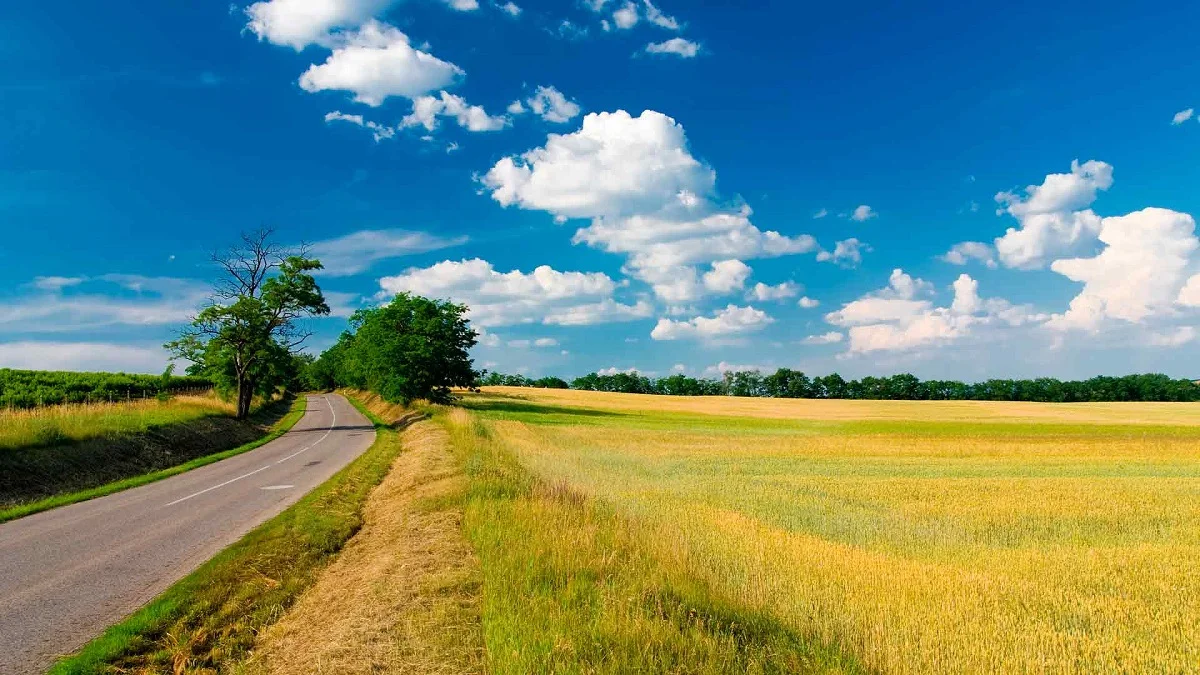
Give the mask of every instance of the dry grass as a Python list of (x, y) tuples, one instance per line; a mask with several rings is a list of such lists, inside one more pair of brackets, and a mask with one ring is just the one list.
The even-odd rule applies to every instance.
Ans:
[[(401, 437), (403, 451), (382, 483), (372, 492), (364, 511), (364, 525), (335, 561), (284, 618), (261, 635), (246, 670), (251, 673), (328, 673), (332, 674), (379, 673), (482, 673), (483, 641), (479, 615), (479, 565), (460, 528), (465, 479), (449, 450), (448, 435), (440, 425), (426, 421), (410, 427)], [(402, 412), (372, 399), (370, 409), (394, 419)]]
[(1196, 670), (1200, 655), (1200, 407), (1187, 404), (1042, 404), (797, 401), (647, 397), (523, 389), (468, 400), (486, 418), (482, 425), (542, 481), (599, 500), (636, 525), (636, 539), (662, 569), (704, 582), (713, 594), (776, 619), (792, 630), (845, 648), (872, 670), (907, 672), (1179, 672)]
[(0, 450), (84, 440), (111, 435), (143, 432), (149, 428), (188, 421), (207, 416), (233, 414), (233, 406), (213, 396), (176, 396), (163, 403), (154, 398), (127, 402), (70, 404), (29, 409), (0, 409)]
[(637, 413), (651, 411), (773, 419), (841, 421), (934, 419), (945, 422), (1033, 422), (1079, 424), (1179, 424), (1200, 425), (1200, 407), (1193, 403), (1071, 403), (1057, 404), (1018, 402), (963, 401), (874, 401), (807, 399), (780, 399), (720, 396), (700, 397), (669, 396), (512, 387), (486, 387), (483, 392), (490, 395), (532, 400), (549, 405), (590, 408)]

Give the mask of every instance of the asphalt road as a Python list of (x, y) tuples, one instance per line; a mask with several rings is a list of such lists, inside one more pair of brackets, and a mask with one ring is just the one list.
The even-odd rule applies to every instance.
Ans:
[(259, 524), (277, 514), (338, 471), (370, 446), (376, 434), (370, 422), (339, 395), (309, 396), (306, 414), (289, 433), (255, 450), (148, 485), (34, 515), (0, 525), (0, 674), (42, 673), (59, 655), (71, 652), (142, 605)]

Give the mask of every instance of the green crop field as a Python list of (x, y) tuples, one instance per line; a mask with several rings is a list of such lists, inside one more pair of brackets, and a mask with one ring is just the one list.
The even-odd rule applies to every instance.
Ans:
[[(620, 672), (661, 648), (693, 659), (693, 671), (771, 670), (771, 650), (723, 669), (719, 650), (680, 638), (675, 647), (631, 616), (655, 580), (690, 579), (718, 602), (772, 621), (812, 644), (804, 669), (918, 672), (1183, 672), (1200, 664), (1200, 408), (1192, 404), (1047, 404), (968, 402), (802, 401), (622, 395), (571, 391), (493, 388), (465, 398), (470, 419), (457, 421), (459, 429), (475, 428), (475, 444), (491, 444), (559, 495), (579, 495), (622, 523), (616, 533), (566, 509), (514, 508), (501, 519), (468, 509), (467, 526), (485, 569), (484, 618), (489, 650), (506, 671), (586, 662), (583, 671)], [(605, 543), (618, 540), (639, 553), (637, 568), (653, 579), (625, 580), (630, 566), (606, 564)], [(578, 608), (531, 629), (526, 609), (539, 602), (542, 592)], [(508, 608), (496, 596), (505, 584), (534, 590)]]

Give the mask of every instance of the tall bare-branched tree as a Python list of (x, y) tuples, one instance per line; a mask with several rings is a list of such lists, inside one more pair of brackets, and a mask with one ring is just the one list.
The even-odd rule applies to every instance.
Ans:
[(273, 242), (273, 229), (266, 228), (242, 235), (241, 244), (213, 256), (212, 260), (221, 272), (210, 303), (198, 313), (177, 340), (167, 343), (166, 347), (178, 356), (192, 362), (189, 372), (211, 376), (220, 389), (236, 394), (238, 419), (247, 417), (255, 394), (267, 396), (293, 377), (294, 355), (311, 334), (298, 324), (301, 318), (328, 314), (330, 310), (319, 287), (311, 273), (322, 268), (320, 261), (308, 257), (308, 248), (290, 249)]

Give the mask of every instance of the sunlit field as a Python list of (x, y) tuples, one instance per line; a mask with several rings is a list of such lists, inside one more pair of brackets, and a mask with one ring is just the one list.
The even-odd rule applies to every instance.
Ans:
[(623, 518), (631, 536), (665, 576), (685, 574), (741, 608), (773, 618), (794, 632), (872, 670), (909, 672), (1188, 671), (1200, 665), (1200, 406), (1189, 404), (1065, 404), (777, 400), (641, 396), (565, 391), (495, 388), (465, 400), (491, 437), (544, 483), (591, 497)]
[(234, 407), (210, 394), (197, 396), (174, 396), (165, 401), (148, 399), (125, 402), (68, 404), (27, 409), (0, 409), (0, 450), (83, 440), (115, 434), (134, 433), (153, 427), (184, 422), (212, 415), (232, 415)]

